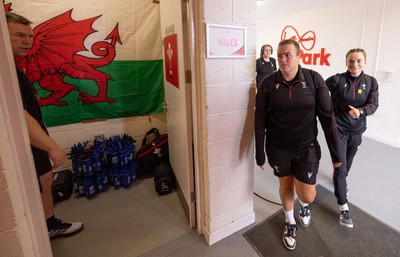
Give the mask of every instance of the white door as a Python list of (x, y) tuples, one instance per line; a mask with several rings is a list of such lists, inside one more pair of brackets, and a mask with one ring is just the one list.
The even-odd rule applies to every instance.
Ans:
[[(167, 123), (169, 142), (170, 161), (178, 183), (178, 190), (182, 205), (188, 218), (191, 227), (196, 227), (195, 211), (193, 153), (193, 140), (192, 117), (191, 94), (191, 84), (188, 78), (189, 83), (185, 83), (185, 70), (191, 70), (186, 66), (190, 66), (190, 61), (185, 61), (189, 53), (186, 42), (188, 41), (186, 19), (186, 3), (181, 0), (160, 1), (161, 30), (163, 41), (168, 36), (176, 34), (177, 38), (177, 53), (170, 51), (171, 56), (177, 54), (178, 75), (169, 71), (165, 72), (165, 64), (164, 68), (165, 106), (167, 110)], [(174, 85), (167, 81), (167, 76), (177, 76), (180, 84)], [(167, 61), (164, 56), (164, 63)]]

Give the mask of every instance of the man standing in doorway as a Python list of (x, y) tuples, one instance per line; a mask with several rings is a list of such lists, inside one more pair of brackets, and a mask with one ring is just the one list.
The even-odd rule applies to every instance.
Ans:
[[(36, 98), (38, 97), (33, 85), (23, 71), (19, 69), (17, 63), (17, 73), (25, 115), (35, 167), (38, 178), (43, 206), (50, 239), (70, 236), (82, 231), (84, 225), (80, 222), (68, 223), (63, 222), (59, 219), (55, 218), (54, 213), (52, 192), (51, 188), (53, 179), (53, 171), (65, 162), (66, 156), (64, 152), (53, 139), (49, 137), (47, 130), (43, 122), (40, 108)], [(6, 13), (6, 17), (10, 38), (14, 58), (18, 58), (26, 56), (33, 43), (33, 31), (31, 27), (32, 22), (24, 17), (14, 13)], [(53, 160), (53, 166), (49, 159)]]

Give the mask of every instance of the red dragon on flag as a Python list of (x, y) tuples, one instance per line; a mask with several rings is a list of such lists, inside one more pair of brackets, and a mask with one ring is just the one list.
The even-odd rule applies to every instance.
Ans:
[[(41, 106), (55, 105), (60, 106), (69, 104), (67, 102), (60, 100), (73, 90), (79, 90), (76, 86), (63, 81), (66, 76), (77, 79), (93, 80), (96, 84), (98, 88), (97, 95), (90, 95), (81, 91), (78, 100), (85, 104), (89, 104), (103, 102), (113, 103), (115, 100), (107, 96), (108, 80), (112, 80), (111, 76), (97, 69), (111, 63), (114, 59), (116, 54), (115, 46), (117, 42), (122, 44), (118, 30), (118, 22), (110, 34), (102, 41), (95, 42), (91, 47), (91, 52), (96, 57), (90, 57), (79, 54), (83, 51), (88, 51), (84, 45), (85, 38), (95, 32), (91, 25), (102, 15), (84, 20), (76, 21), (71, 18), (72, 9), (64, 13), (40, 24), (33, 29), (34, 34), (33, 45), (26, 56), (18, 60), (20, 67), (24, 69), (28, 77), (33, 83), (37, 82), (40, 87), (50, 92), (49, 96), (38, 99)], [(7, 8), (11, 9), (11, 5)]]
[(3, 0), (3, 4), (5, 12), (10, 12), (12, 10), (11, 7), (12, 4), (10, 3), (5, 4)]
[[(32, 28), (34, 33), (32, 49), (28, 51), (27, 56), (16, 60), (18, 67), (26, 73), (37, 91), (38, 99), (45, 124), (49, 127), (99, 120), (139, 116), (162, 113), (164, 96), (164, 77), (161, 41), (161, 27), (159, 21), (159, 6), (149, 1), (135, 1), (136, 7), (143, 11), (137, 17), (135, 9), (120, 10), (121, 6), (114, 6), (106, 4), (104, 8), (94, 7), (92, 11), (89, 3), (82, 1), (75, 6), (75, 1), (34, 1), (26, 0), (17, 1), (3, 0), (4, 9), (8, 12), (12, 11), (23, 15), (28, 14), (27, 19), (34, 19)], [(121, 21), (126, 14), (132, 17), (124, 23), (124, 31), (129, 32), (122, 36)], [(89, 12), (96, 11), (101, 13), (91, 15), (84, 14)], [(47, 2), (52, 8), (42, 7)], [(142, 39), (144, 34), (152, 35)], [(124, 15), (117, 16), (117, 12)]]

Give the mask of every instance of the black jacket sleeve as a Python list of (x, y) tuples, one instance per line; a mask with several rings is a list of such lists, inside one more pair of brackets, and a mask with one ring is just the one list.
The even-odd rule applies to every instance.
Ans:
[(316, 72), (314, 72), (313, 76), (314, 84), (316, 87), (316, 114), (323, 130), (328, 147), (331, 157), (333, 163), (340, 162), (344, 162), (344, 156), (340, 148), (339, 139), (339, 135), (335, 117), (332, 103), (328, 88), (326, 84), (321, 75)]
[(255, 117), (255, 127), (254, 125), (255, 133), (255, 151), (256, 163), (260, 166), (265, 164), (265, 146), (266, 124), (266, 114), (268, 106), (268, 91), (265, 83), (262, 84), (257, 92), (256, 98)]
[(366, 74), (365, 75), (365, 76), (369, 76), (371, 80), (371, 88), (369, 93), (368, 96), (367, 102), (362, 106), (360, 107), (363, 109), (364, 113), (364, 115), (370, 115), (374, 113), (377, 109), (379, 105), (379, 97), (378, 84), (377, 80), (373, 77)]

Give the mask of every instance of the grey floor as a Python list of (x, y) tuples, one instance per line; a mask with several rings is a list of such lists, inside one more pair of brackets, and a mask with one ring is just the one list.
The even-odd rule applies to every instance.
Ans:
[[(254, 208), (256, 215), (256, 223), (209, 247), (203, 237), (199, 236), (195, 230), (189, 228), (176, 193), (160, 197), (154, 191), (152, 178), (138, 181), (128, 189), (112, 189), (91, 199), (73, 197), (56, 205), (56, 211), (57, 215), (68, 221), (79, 220), (85, 222), (85, 231), (73, 237), (55, 240), (51, 241), (54, 257), (76, 257), (80, 256), (91, 257), (132, 257), (136, 256), (145, 257), (187, 257), (191, 256), (202, 257), (254, 257), (258, 256), (244, 238), (242, 234), (280, 209), (280, 205), (272, 204), (254, 195)], [(400, 150), (364, 137), (362, 145), (357, 155), (348, 180), (350, 192), (349, 200), (354, 204), (400, 232), (400, 209), (398, 205), (400, 197), (400, 191), (398, 187), (400, 183)], [(255, 192), (270, 201), (279, 202), (277, 179), (271, 174), (270, 169), (263, 171), (256, 166), (254, 173)], [(321, 161), (318, 183), (333, 191), (331, 179), (332, 170), (328, 152), (322, 137), (320, 141), (323, 151), (323, 157)], [(357, 227), (357, 220), (353, 221)]]

